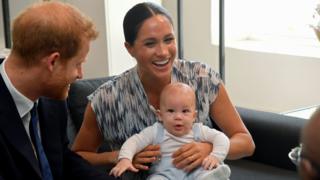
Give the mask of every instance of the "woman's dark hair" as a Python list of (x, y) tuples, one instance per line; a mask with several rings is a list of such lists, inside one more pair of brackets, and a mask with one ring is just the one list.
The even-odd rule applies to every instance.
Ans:
[(173, 22), (171, 17), (168, 11), (162, 7), (154, 3), (148, 2), (143, 2), (145, 3), (140, 3), (131, 8), (126, 14), (124, 18), (123, 24), (123, 28), (125, 39), (125, 41), (131, 45), (133, 45), (135, 40), (136, 40), (138, 31), (139, 31), (144, 21), (149, 18), (156, 15), (162, 15), (166, 17), (170, 22), (173, 26)]

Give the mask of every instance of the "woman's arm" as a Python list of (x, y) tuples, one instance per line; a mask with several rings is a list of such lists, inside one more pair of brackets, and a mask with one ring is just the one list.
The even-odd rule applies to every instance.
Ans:
[[(230, 146), (228, 154), (227, 159), (238, 159), (243, 157), (252, 155), (255, 149), (255, 145), (251, 136), (244, 124), (235, 108), (229, 98), (225, 88), (223, 84), (219, 84), (219, 90), (218, 95), (215, 101), (211, 104), (210, 109), (210, 116), (214, 118), (215, 122), (221, 129), (230, 139)], [(173, 155), (173, 163), (177, 168), (182, 169), (186, 171), (190, 171), (199, 166), (204, 159), (206, 157), (210, 154), (214, 147), (211, 143), (200, 143), (195, 142), (193, 143), (187, 144), (178, 149)]]
[(249, 132), (243, 122), (241, 118), (236, 110), (229, 97), (223, 84), (221, 83), (219, 86), (219, 90), (218, 95), (215, 101), (211, 105), (210, 109), (210, 113), (211, 117), (215, 120), (215, 122), (224, 133), (229, 137), (230, 141), (230, 146), (228, 155), (226, 159), (238, 159), (244, 157), (249, 156), (253, 154), (255, 149), (255, 145), (253, 140)]
[[(108, 152), (96, 153), (101, 144), (103, 140), (101, 133), (98, 127), (95, 114), (91, 107), (90, 103), (86, 106), (86, 111), (84, 116), (84, 120), (78, 134), (77, 135), (74, 143), (71, 149), (94, 165), (108, 165), (113, 164), (111, 165), (117, 164), (119, 151)], [(160, 154), (160, 149), (159, 145), (149, 145), (144, 149), (140, 152), (135, 155), (132, 162), (134, 166), (138, 169), (144, 170), (148, 170), (150, 168), (145, 164), (155, 161)]]
[(97, 153), (97, 151), (101, 144), (103, 140), (103, 138), (97, 124), (96, 117), (94, 112), (89, 102), (88, 104), (84, 115), (84, 119), (81, 127), (75, 139), (72, 149), (74, 151), (92, 164), (95, 165), (102, 165), (113, 164), (117, 163), (118, 151), (109, 152)]

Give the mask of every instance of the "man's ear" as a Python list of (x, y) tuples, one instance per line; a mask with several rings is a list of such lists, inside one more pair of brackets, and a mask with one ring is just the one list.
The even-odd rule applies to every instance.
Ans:
[(133, 49), (132, 45), (127, 42), (124, 43), (124, 44), (129, 54), (133, 57), (134, 57), (133, 50)]
[(55, 66), (60, 58), (60, 53), (56, 52), (54, 52), (48, 55), (49, 56), (44, 57), (46, 62), (46, 65), (49, 70), (50, 71), (52, 72)]

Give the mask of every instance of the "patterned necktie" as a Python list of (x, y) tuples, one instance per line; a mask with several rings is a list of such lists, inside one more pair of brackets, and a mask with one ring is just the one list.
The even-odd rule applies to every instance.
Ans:
[(45, 153), (42, 145), (40, 140), (38, 128), (37, 124), (38, 124), (37, 105), (36, 103), (35, 103), (31, 111), (31, 121), (29, 127), (30, 134), (33, 144), (35, 147), (41, 170), (42, 178), (44, 180), (53, 180), (53, 177), (51, 171), (50, 166)]

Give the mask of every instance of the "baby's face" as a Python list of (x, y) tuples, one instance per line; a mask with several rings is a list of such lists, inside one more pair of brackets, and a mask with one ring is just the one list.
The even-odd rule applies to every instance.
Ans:
[(194, 94), (192, 94), (192, 91), (188, 92), (186, 92), (174, 91), (167, 94), (166, 95), (163, 100), (160, 106), (160, 108), (159, 117), (167, 131), (173, 135), (177, 136), (179, 137), (187, 134), (192, 130), (192, 126), (194, 122), (196, 117), (195, 102)]

